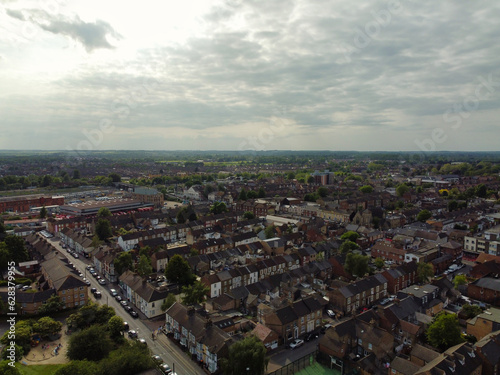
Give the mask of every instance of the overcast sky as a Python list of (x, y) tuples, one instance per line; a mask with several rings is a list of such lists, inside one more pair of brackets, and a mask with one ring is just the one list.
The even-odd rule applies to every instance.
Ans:
[(58, 0), (20, 1), (0, 0), (0, 149), (70, 149), (241, 150), (245, 149), (336, 150), (499, 150), (500, 88), (500, 3), (496, 1), (335, 1), (331, 0), (121, 1), (80, 1)]

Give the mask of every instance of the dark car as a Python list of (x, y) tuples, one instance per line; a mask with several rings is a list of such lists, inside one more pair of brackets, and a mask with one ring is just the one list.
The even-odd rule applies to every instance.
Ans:
[(118, 295), (114, 297), (116, 298), (115, 299), (119, 302), (123, 301), (122, 300), (122, 297)]
[(137, 312), (132, 309), (128, 311), (130, 315), (134, 318), (138, 318), (138, 316), (139, 316)]
[(94, 287), (93, 287), (89, 290), (93, 293), (94, 293), (98, 290)]
[(319, 335), (318, 334), (314, 332), (311, 332), (307, 334), (305, 338), (305, 341), (308, 342), (319, 337)]
[(138, 336), (137, 337), (137, 332), (135, 330), (131, 330), (129, 331), (128, 332), (128, 337), (131, 338), (137, 338)]
[(128, 304), (127, 306), (124, 306), (125, 311), (130, 312), (128, 311), (132, 310), (132, 306), (131, 308)]
[(129, 324), (126, 322), (124, 322), (123, 325), (123, 331), (128, 331), (129, 329)]
[(102, 298), (102, 295), (100, 291), (96, 291), (94, 294), (95, 298), (98, 299)]
[(120, 303), (122, 306), (123, 307), (128, 306), (128, 302), (124, 300), (120, 301)]

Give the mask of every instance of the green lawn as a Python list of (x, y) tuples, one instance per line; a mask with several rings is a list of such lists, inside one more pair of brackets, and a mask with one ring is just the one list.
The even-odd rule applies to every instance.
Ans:
[(16, 366), (20, 371), (22, 375), (53, 375), (56, 371), (57, 370), (62, 367), (66, 365), (64, 364), (46, 365), (31, 365), (27, 366), (17, 363)]
[(340, 375), (340, 371), (329, 369), (323, 366), (317, 362), (314, 363), (314, 364), (305, 368), (297, 373), (295, 374), (298, 375)]

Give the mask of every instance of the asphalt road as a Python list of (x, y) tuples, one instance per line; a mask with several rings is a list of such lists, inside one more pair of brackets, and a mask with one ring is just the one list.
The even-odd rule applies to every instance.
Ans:
[[(140, 319), (135, 319), (128, 314), (114, 297), (113, 298), (108, 290), (115, 289), (123, 297), (120, 288), (116, 285), (112, 284), (100, 285), (94, 277), (88, 272), (86, 274), (86, 266), (90, 263), (88, 259), (80, 257), (78, 259), (73, 257), (64, 249), (59, 245), (60, 239), (53, 237), (50, 241), (58, 251), (76, 266), (77, 269), (90, 281), (89, 292), (90, 298), (100, 304), (106, 304), (114, 308), (117, 315), (129, 324), (130, 330), (134, 330), (138, 332), (138, 338), (145, 339), (152, 353), (160, 356), (165, 363), (169, 364), (172, 369), (179, 375), (205, 375), (206, 373), (195, 363), (179, 348), (165, 337), (161, 339), (152, 340), (152, 330)], [(102, 292), (102, 298), (95, 300), (90, 290), (91, 286)], [(164, 336), (163, 333), (159, 334)]]

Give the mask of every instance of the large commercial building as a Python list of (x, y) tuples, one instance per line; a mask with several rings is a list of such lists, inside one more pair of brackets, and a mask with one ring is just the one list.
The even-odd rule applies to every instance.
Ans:
[(60, 207), (60, 212), (63, 214), (75, 216), (83, 216), (96, 215), (100, 208), (106, 207), (112, 212), (135, 210), (144, 207), (152, 207), (153, 203), (143, 203), (139, 200), (133, 199), (110, 199), (112, 200), (89, 201), (89, 202), (65, 205)]
[(64, 204), (64, 196), (48, 196), (39, 194), (37, 195), (17, 196), (0, 198), (0, 212), (20, 212), (18, 213), (30, 212), (31, 208), (46, 206), (56, 206)]

